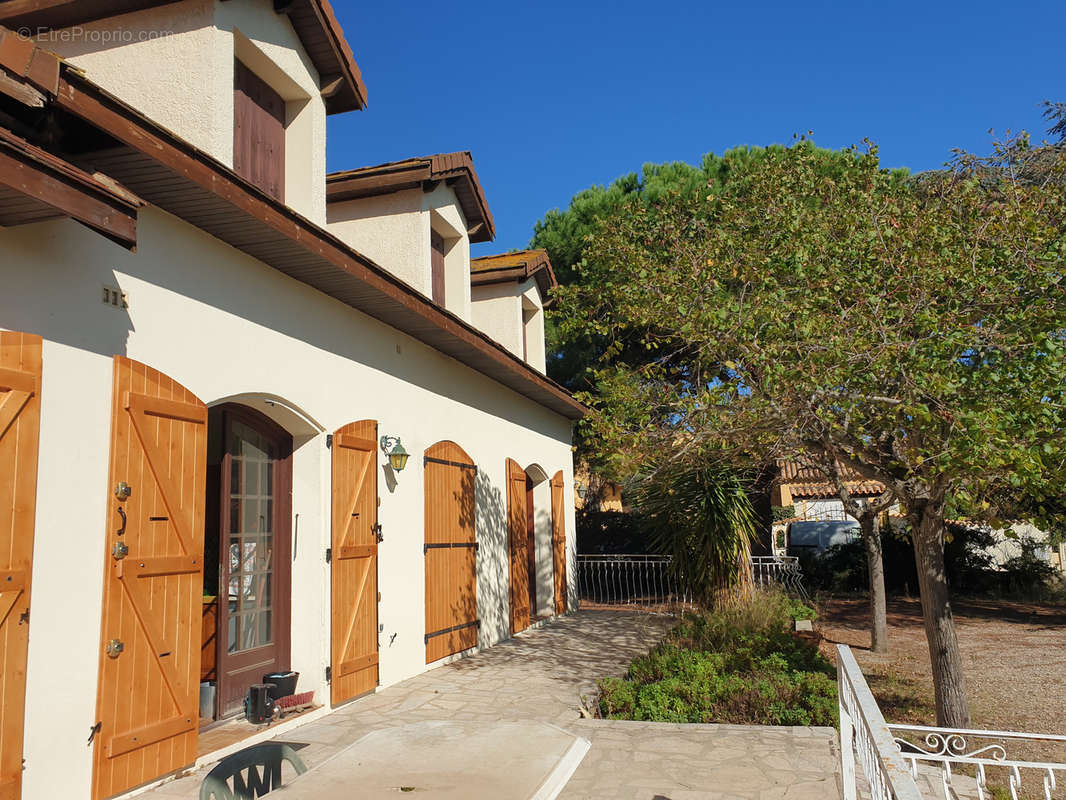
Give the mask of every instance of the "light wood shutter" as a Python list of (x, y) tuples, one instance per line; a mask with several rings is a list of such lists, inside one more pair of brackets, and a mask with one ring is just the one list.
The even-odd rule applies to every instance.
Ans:
[(373, 420), (349, 423), (334, 433), (332, 440), (332, 464), (331, 619), (331, 702), (335, 705), (373, 690), (378, 684), (378, 580), (377, 470), (376, 461), (377, 424)]
[(516, 633), (529, 627), (531, 620), (529, 574), (527, 495), (527, 475), (520, 465), (512, 459), (506, 461), (510, 579), (510, 612), (511, 632)]
[(17, 800), (21, 794), (27, 653), (30, 613), (30, 587), (35, 519), (42, 364), (42, 340), (38, 336), (16, 332), (0, 332), (0, 800)]
[(446, 441), (435, 444), (426, 450), (424, 459), (425, 479), (425, 545), (426, 617), (425, 628), (426, 664), (476, 646), (480, 622), (477, 615), (475, 507), (475, 482), (477, 469), (468, 455), (455, 443)]
[[(201, 401), (176, 382), (153, 369), (123, 357), (114, 358), (113, 402), (101, 650), (97, 708), (99, 729), (95, 736), (93, 798), (110, 797), (194, 762), (196, 757), (206, 468), (207, 409)], [(128, 499), (115, 488), (124, 483), (130, 487)]]
[(566, 546), (564, 492), (564, 480), (562, 471), (558, 471), (551, 480), (552, 532), (552, 541), (554, 576), (554, 602), (556, 615), (566, 613), (568, 606), (567, 593)]

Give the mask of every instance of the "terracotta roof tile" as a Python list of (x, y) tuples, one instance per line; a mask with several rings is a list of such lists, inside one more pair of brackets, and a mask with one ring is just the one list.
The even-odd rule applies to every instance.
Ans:
[[(778, 483), (789, 487), (791, 494), (795, 497), (837, 497), (837, 489), (823, 472), (812, 466), (802, 465), (793, 461), (781, 460), (777, 464), (779, 471)], [(866, 478), (850, 467), (839, 463), (838, 468), (845, 485), (850, 493), (858, 495), (880, 495), (884, 490), (884, 484)]]

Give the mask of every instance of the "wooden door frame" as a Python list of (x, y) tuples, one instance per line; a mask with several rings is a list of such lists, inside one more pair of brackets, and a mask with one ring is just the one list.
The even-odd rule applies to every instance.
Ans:
[[(292, 569), (291, 559), (292, 515), (291, 511), (292, 471), (292, 435), (268, 416), (244, 404), (227, 403), (214, 407), (221, 411), (222, 447), (218, 492), (219, 496), (219, 596), (216, 635), (216, 698), (215, 719), (223, 719), (226, 715), (223, 708), (229, 620), (228, 577), (229, 496), (231, 485), (231, 457), (228, 451), (228, 440), (232, 421), (240, 421), (272, 439), (279, 449), (274, 472), (274, 566), (275, 584), (272, 588), (272, 625), (275, 642), (277, 665), (273, 671), (288, 670), (291, 665), (291, 627)], [(222, 592), (226, 592), (226, 603), (221, 600)], [(283, 607), (279, 607), (279, 599), (284, 600)]]
[(526, 476), (526, 536), (528, 579), (528, 590), (530, 606), (530, 622), (538, 618), (537, 590), (536, 525), (536, 515), (534, 491), (536, 485), (527, 468), (525, 472)]

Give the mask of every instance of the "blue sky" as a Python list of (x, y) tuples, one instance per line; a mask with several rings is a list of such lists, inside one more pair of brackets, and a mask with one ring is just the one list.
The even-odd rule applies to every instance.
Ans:
[(669, 2), (612, 4), (364, 2), (333, 1), (368, 86), (369, 108), (329, 119), (328, 168), (336, 170), (440, 152), (470, 149), (497, 224), (496, 242), (474, 246), (474, 256), (526, 246), (535, 223), (549, 208), (565, 207), (574, 193), (593, 184), (607, 183), (647, 162), (689, 161), (739, 145), (790, 141), (794, 133), (811, 130), (818, 145), (837, 148), (872, 138), (880, 147), (883, 164), (920, 170), (941, 166), (954, 146), (984, 152), (990, 144), (989, 129), (1026, 129), (1043, 136), (1040, 101), (1066, 99), (1066, 50), (1062, 46), (1066, 4), (1060, 0), (883, 2)]

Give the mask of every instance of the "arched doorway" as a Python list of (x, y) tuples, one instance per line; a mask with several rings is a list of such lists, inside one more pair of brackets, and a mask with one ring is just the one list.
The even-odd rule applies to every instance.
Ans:
[[(246, 405), (227, 403), (209, 409), (204, 588), (205, 614), (215, 614), (214, 661), (216, 686), (216, 719), (240, 713), (245, 695), (250, 685), (262, 682), (263, 674), (290, 669), (291, 532), (292, 435), (269, 417)], [(212, 653), (206, 652), (201, 659), (209, 665)]]
[(552, 615), (553, 582), (551, 539), (551, 491), (549, 479), (543, 468), (535, 463), (524, 469), (513, 458), (506, 461), (507, 482), (510, 583), (510, 610), (511, 632), (516, 633), (528, 627), (534, 619)]

